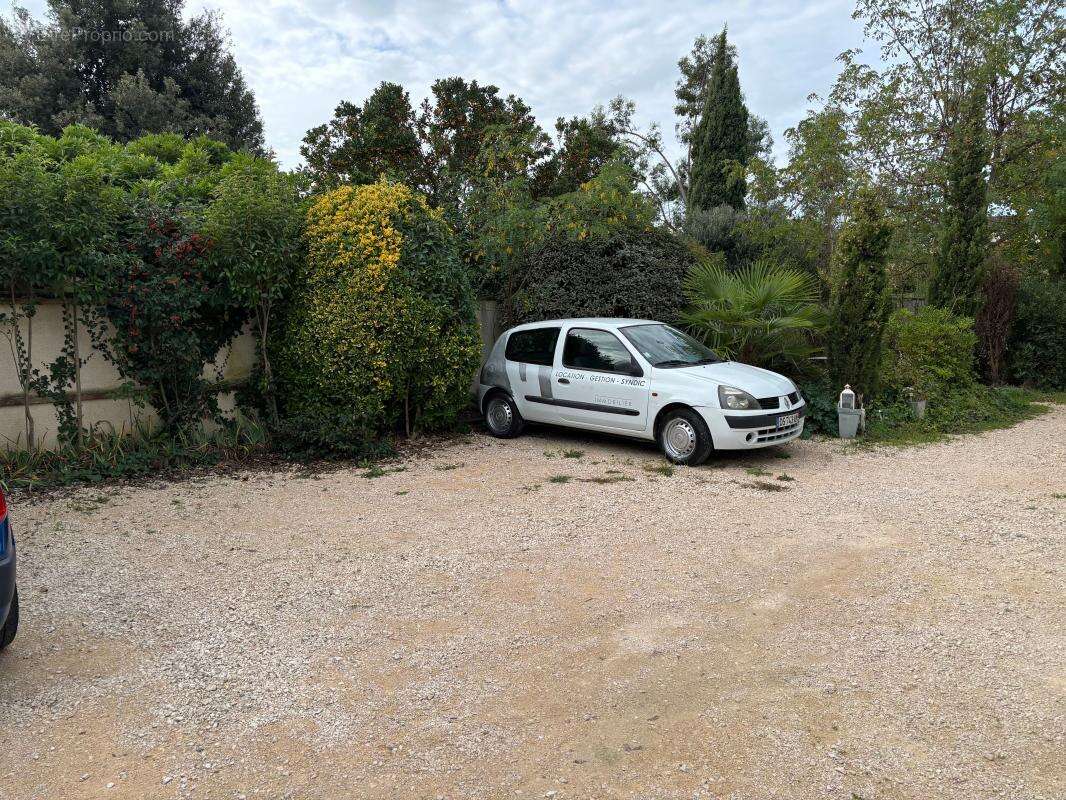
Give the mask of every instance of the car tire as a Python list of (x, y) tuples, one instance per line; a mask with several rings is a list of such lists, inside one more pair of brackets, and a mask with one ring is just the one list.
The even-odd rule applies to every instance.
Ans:
[(669, 412), (660, 425), (658, 439), (660, 448), (668, 460), (675, 464), (687, 466), (696, 466), (705, 462), (713, 450), (713, 441), (707, 424), (699, 414), (690, 409), (682, 408)]
[(485, 406), (485, 422), (490, 433), (497, 438), (514, 438), (521, 434), (525, 423), (516, 405), (511, 397), (501, 392), (498, 392), (490, 396)]
[(14, 640), (18, 627), (19, 615), (18, 594), (16, 588), (6, 623), (0, 631), (0, 650), (4, 649)]

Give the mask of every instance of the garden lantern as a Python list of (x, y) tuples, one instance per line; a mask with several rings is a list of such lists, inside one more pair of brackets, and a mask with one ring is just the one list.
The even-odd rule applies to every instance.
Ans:
[(864, 419), (864, 409), (856, 407), (856, 394), (847, 383), (844, 389), (840, 394), (838, 404), (838, 431), (841, 439), (853, 439), (863, 425)]

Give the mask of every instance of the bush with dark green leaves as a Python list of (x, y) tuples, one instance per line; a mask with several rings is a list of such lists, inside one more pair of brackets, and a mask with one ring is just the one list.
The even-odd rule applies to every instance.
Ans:
[(934, 404), (942, 398), (971, 390), (976, 380), (974, 353), (977, 339), (972, 318), (955, 315), (943, 308), (927, 306), (915, 312), (905, 309), (898, 310), (892, 314), (885, 330), (883, 358), (881, 370), (882, 388), (885, 393), (900, 395), (911, 388), (917, 397), (928, 399)]
[(696, 263), (696, 257), (679, 238), (663, 230), (627, 228), (609, 235), (573, 240), (564, 235), (554, 236), (530, 252), (521, 265), (516, 288), (504, 312), (509, 325), (547, 319), (577, 317), (628, 317), (677, 322), (686, 303), (683, 287), (688, 270)]
[(1031, 277), (1024, 279), (1018, 290), (1017, 305), (1008, 345), (1009, 371), (1012, 382), (1045, 390), (1066, 390), (1066, 280), (1040, 277)]
[(806, 403), (806, 414), (804, 428), (804, 435), (818, 434), (836, 436), (838, 432), (837, 404), (842, 387), (835, 387), (827, 373), (823, 370), (817, 374), (804, 379), (797, 380), (797, 386)]

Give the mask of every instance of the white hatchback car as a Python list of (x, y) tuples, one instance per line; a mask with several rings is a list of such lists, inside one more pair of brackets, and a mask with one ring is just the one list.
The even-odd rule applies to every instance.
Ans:
[(792, 381), (777, 373), (732, 361), (721, 361), (702, 343), (669, 325), (649, 320), (592, 318), (555, 320), (512, 327), (499, 337), (479, 376), (479, 403), (491, 433), (504, 439), (520, 434), (525, 421), (555, 424), (658, 441), (663, 452), (673, 463), (693, 465), (703, 462), (714, 449), (748, 449), (780, 444), (797, 438), (802, 432), (807, 405)]

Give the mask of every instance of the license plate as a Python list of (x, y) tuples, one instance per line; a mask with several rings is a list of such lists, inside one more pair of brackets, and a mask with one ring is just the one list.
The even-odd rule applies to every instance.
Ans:
[(780, 429), (795, 426), (799, 421), (799, 417), (798, 413), (793, 413), (791, 414), (782, 415), (777, 418), (777, 428)]

